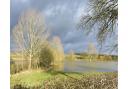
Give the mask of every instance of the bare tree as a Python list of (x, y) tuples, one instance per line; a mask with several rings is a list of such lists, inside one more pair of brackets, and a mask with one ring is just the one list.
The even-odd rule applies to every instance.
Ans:
[(27, 59), (29, 59), (29, 69), (31, 69), (32, 60), (36, 58), (38, 55), (39, 50), (40, 52), (40, 47), (43, 42), (45, 42), (48, 37), (48, 36), (45, 26), (44, 21), (44, 17), (43, 19), (42, 14), (37, 11), (33, 10), (29, 10), (25, 12), (21, 15), (17, 24), (14, 28), (13, 31), (14, 39), (19, 51), (22, 52), (23, 57), (27, 56)]
[(95, 45), (93, 43), (89, 43), (88, 46), (87, 50), (88, 54), (88, 57), (90, 61), (95, 60), (96, 60), (97, 52)]
[(69, 56), (69, 60), (73, 60), (72, 61), (76, 60), (76, 56), (73, 50), (70, 50)]
[[(117, 25), (118, 25), (118, 1), (117, 0), (89, 0), (90, 1), (89, 8), (90, 8), (89, 13), (85, 15), (84, 15), (81, 18), (79, 26), (81, 29), (85, 29), (86, 34), (87, 33), (87, 36), (90, 33), (96, 30), (97, 39), (98, 43), (100, 43), (102, 45), (103, 43), (106, 42), (106, 41), (108, 38), (113, 38), (112, 40), (114, 40), (115, 41), (115, 43), (112, 44), (113, 47), (111, 48), (111, 50), (114, 50), (117, 49), (117, 47), (118, 45), (117, 45), (117, 41), (115, 41), (115, 40), (117, 40)], [(116, 39), (114, 38), (116, 36)], [(93, 29), (92, 28), (93, 28)]]

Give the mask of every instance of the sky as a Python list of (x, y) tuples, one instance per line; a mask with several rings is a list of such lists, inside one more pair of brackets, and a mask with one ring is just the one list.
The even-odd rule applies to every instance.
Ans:
[[(87, 37), (83, 30), (79, 30), (77, 29), (77, 25), (79, 22), (80, 18), (82, 15), (87, 13), (87, 7), (88, 3), (87, 0), (11, 0), (11, 6), (10, 11), (11, 9), (10, 18), (10, 26), (11, 32), (13, 28), (17, 23), (18, 19), (21, 14), (22, 13), (26, 10), (32, 8), (32, 9), (36, 9), (40, 11), (44, 17), (45, 18), (45, 22), (50, 29), (50, 31), (51, 37), (58, 36), (60, 37), (62, 43), (64, 48), (64, 52), (67, 53), (71, 50), (72, 50), (75, 52), (85, 52), (87, 51), (87, 47), (89, 43), (93, 43), (96, 47), (98, 52), (99, 49), (97, 48), (99, 48), (95, 38), (96, 38), (94, 34), (89, 34), (91, 35)], [(15, 50), (15, 48), (13, 44), (14, 42), (13, 43), (12, 32), (11, 34), (11, 51)]]

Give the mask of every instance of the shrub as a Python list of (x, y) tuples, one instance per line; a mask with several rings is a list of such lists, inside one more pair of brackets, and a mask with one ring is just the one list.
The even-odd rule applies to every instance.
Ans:
[(16, 65), (13, 63), (11, 63), (10, 66), (10, 73), (12, 74), (16, 73)]
[(42, 49), (40, 53), (39, 60), (39, 64), (41, 68), (50, 68), (51, 66), (52, 61), (53, 63), (54, 58), (53, 49), (49, 46), (51, 45), (47, 45), (43, 47), (42, 48)]
[(27, 60), (10, 60), (10, 73), (13, 74), (18, 73), (24, 70), (27, 70), (28, 68), (29, 61)]

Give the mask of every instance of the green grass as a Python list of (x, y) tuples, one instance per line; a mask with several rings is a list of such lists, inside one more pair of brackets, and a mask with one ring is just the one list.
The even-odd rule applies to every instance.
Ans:
[[(86, 78), (90, 77), (91, 78), (92, 76), (96, 76), (94, 77), (102, 75), (103, 76), (105, 74), (110, 75), (114, 76), (112, 75), (117, 75), (117, 73), (109, 72), (111, 73), (94, 72), (82, 73), (70, 72), (66, 73), (68, 72), (64, 73), (66, 72), (59, 72), (51, 71), (45, 72), (40, 70), (36, 71), (38, 70), (33, 70), (29, 71), (26, 71), (16, 74), (11, 75), (11, 89), (13, 89), (13, 85), (14, 86), (18, 84), (22, 86), (27, 87), (31, 89), (30, 87), (43, 86), (44, 82), (49, 81), (49, 83), (52, 83), (50, 84), (54, 83), (55, 80), (55, 84), (57, 83), (58, 85), (57, 81), (59, 81), (59, 83), (62, 79), (62, 83), (63, 85), (63, 81), (67, 80), (67, 79), (71, 80), (69, 79), (73, 79), (73, 81), (75, 80), (79, 80), (84, 79), (81, 77), (85, 76), (83, 77)], [(22, 88), (18, 88), (16, 89), (20, 89)], [(34, 89), (36, 88), (31, 88)], [(47, 88), (50, 89), (52, 88)], [(36, 89), (38, 89), (37, 87)], [(58, 79), (60, 80), (57, 80)]]
[(35, 86), (39, 85), (43, 83), (43, 81), (47, 80), (55, 76), (64, 77), (62, 78), (70, 76), (73, 77), (80, 77), (80, 73), (71, 73), (57, 72), (53, 71), (45, 72), (40, 70), (36, 71), (38, 70), (32, 70), (30, 71), (26, 71), (19, 73), (11, 75), (11, 79), (10, 77), (11, 81), (10, 84), (11, 82), (11, 87), (15, 85), (16, 84), (18, 84), (30, 86)]
[(41, 71), (26, 71), (24, 72), (12, 75), (11, 76), (11, 86), (15, 85), (16, 84), (22, 84), (26, 85), (31, 86), (39, 85), (40, 83), (41, 82), (42, 82), (47, 79), (53, 76), (49, 73), (48, 73)]

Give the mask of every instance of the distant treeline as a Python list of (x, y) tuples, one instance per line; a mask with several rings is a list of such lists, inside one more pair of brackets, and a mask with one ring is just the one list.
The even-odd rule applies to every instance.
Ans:
[(74, 54), (76, 57), (76, 59), (86, 59), (84, 60), (88, 59), (92, 58), (91, 57), (96, 60), (103, 61), (113, 61), (111, 60), (116, 61), (118, 60), (118, 56), (117, 55), (113, 55), (99, 54), (94, 54), (80, 53), (76, 53)]

